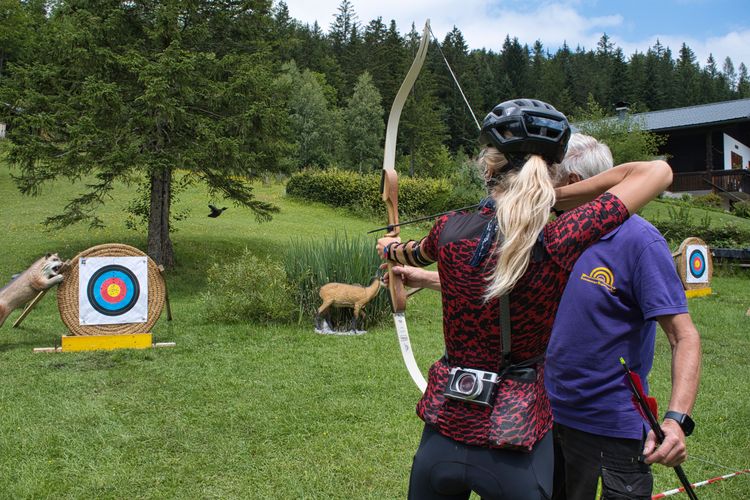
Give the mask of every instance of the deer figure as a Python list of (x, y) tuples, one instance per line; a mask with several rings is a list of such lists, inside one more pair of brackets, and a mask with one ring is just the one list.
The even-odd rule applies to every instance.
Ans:
[(382, 284), (379, 277), (375, 277), (367, 287), (333, 282), (322, 286), (319, 291), (319, 295), (323, 301), (322, 305), (318, 308), (316, 318), (316, 325), (320, 324), (320, 319), (322, 315), (328, 316), (330, 312), (330, 307), (343, 308), (353, 308), (354, 312), (353, 319), (353, 330), (357, 330), (356, 329), (360, 314), (365, 315), (362, 308), (374, 298), (376, 297), (380, 290)]

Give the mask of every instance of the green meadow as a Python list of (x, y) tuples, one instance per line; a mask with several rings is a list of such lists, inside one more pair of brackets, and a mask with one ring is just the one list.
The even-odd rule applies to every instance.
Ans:
[[(419, 394), (403, 366), (394, 330), (390, 323), (370, 328), (367, 334), (349, 337), (317, 335), (308, 319), (292, 325), (221, 324), (204, 321), (201, 294), (208, 288), (205, 271), (212, 263), (233, 261), (246, 250), (280, 259), (292, 239), (326, 239), (338, 233), (357, 235), (383, 224), (324, 206), (285, 198), (282, 183), (256, 184), (256, 196), (282, 208), (270, 223), (258, 223), (249, 210), (232, 206), (218, 219), (207, 218), (210, 196), (201, 186), (182, 193), (175, 209), (190, 211), (173, 236), (177, 266), (166, 276), (175, 320), (168, 322), (164, 314), (153, 331), (157, 342), (176, 342), (173, 348), (85, 353), (33, 354), (32, 348), (54, 346), (67, 330), (58, 315), (55, 294), (50, 292), (18, 329), (10, 328), (20, 311), (14, 313), (0, 331), (0, 498), (163, 499), (244, 498), (405, 499), (411, 461), (423, 427), (413, 411)], [(713, 281), (713, 296), (690, 300), (691, 314), (703, 337), (703, 377), (694, 416), (698, 428), (689, 441), (690, 458), (682, 467), (693, 482), (750, 467), (750, 316), (750, 275), (723, 270)], [(126, 229), (126, 206), (135, 194), (133, 188), (121, 184), (101, 212), (108, 226), (102, 230), (76, 226), (54, 231), (41, 224), (45, 217), (56, 214), (81, 187), (63, 180), (51, 184), (36, 198), (22, 197), (12, 183), (10, 167), (0, 162), (0, 280), (2, 284), (46, 252), (58, 252), (64, 259), (97, 244), (119, 242), (145, 249), (145, 233)], [(411, 297), (406, 315), (416, 355), (422, 370), (442, 354), (440, 304), (436, 293), (423, 292)], [(659, 335), (651, 388), (664, 408), (669, 398), (670, 354), (665, 335)], [(746, 474), (696, 490), (701, 499), (750, 499), (750, 477)], [(655, 493), (680, 485), (672, 471), (657, 465)], [(426, 230), (424, 226), (405, 229), (406, 237), (417, 237)], [(661, 210), (657, 201), (645, 213)]]

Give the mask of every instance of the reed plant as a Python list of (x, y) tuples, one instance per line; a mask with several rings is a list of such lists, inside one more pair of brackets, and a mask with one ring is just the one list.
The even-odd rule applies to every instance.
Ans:
[[(376, 252), (374, 239), (359, 235), (351, 237), (345, 232), (337, 232), (331, 237), (321, 241), (297, 238), (291, 239), (284, 261), (284, 266), (298, 305), (298, 322), (313, 321), (321, 302), (318, 292), (321, 286), (333, 282), (367, 286), (380, 275), (379, 268), (381, 261)], [(366, 315), (364, 325), (376, 325), (389, 315), (390, 308), (387, 294), (384, 289), (364, 309)], [(334, 310), (331, 314), (332, 326), (341, 326), (351, 320), (352, 310)]]

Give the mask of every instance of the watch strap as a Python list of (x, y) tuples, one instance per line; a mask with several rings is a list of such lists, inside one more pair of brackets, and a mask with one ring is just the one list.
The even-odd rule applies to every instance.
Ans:
[(689, 415), (675, 411), (667, 411), (664, 416), (664, 420), (668, 418), (673, 420), (677, 422), (680, 426), (684, 433), (686, 437), (693, 433), (694, 423)]

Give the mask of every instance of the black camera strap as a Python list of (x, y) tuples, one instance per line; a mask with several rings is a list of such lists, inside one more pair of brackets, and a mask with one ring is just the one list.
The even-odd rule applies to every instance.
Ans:
[(509, 300), (509, 294), (506, 293), (500, 297), (500, 324), (502, 339), (502, 363), (501, 367), (507, 369), (511, 364), (511, 326)]
[(538, 363), (545, 358), (545, 353), (541, 354), (518, 363), (514, 365), (511, 360), (511, 326), (509, 300), (509, 293), (500, 297), (500, 323), (502, 339), (502, 364), (498, 373), (499, 376), (502, 376), (510, 370), (516, 368), (534, 367)]

